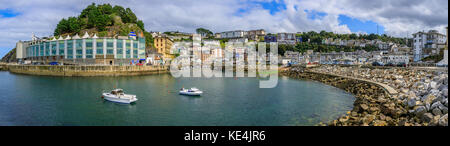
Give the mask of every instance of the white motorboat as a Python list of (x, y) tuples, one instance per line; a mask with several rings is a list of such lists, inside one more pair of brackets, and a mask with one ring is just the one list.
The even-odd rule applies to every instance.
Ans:
[(196, 88), (187, 89), (183, 88), (178, 92), (182, 95), (195, 96), (200, 96), (203, 92)]
[(115, 89), (108, 93), (104, 93), (102, 94), (102, 98), (104, 98), (104, 99), (112, 102), (123, 103), (129, 104), (134, 102), (138, 100), (136, 97), (136, 95), (127, 94), (126, 95), (122, 89)]

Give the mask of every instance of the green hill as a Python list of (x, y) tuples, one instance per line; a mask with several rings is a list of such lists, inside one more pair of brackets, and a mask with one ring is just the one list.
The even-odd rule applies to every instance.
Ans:
[(97, 4), (93, 3), (87, 7), (83, 10), (79, 16), (66, 18), (60, 20), (56, 27), (54, 31), (54, 36), (67, 35), (84, 34), (85, 32), (92, 33), (97, 33), (99, 37), (109, 36), (110, 37), (117, 35), (127, 36), (129, 32), (133, 31), (137, 33), (145, 32), (144, 24), (142, 20), (138, 20), (136, 16), (129, 7), (125, 9), (121, 6), (112, 6), (109, 4), (95, 5)]
[(127, 36), (131, 32), (136, 32), (136, 34), (144, 33), (143, 34), (146, 40), (147, 49), (153, 47), (153, 39), (150, 33), (145, 30), (143, 21), (138, 19), (130, 8), (126, 8), (126, 9), (121, 6), (113, 6), (109, 4), (95, 5), (97, 4), (93, 3), (84, 9), (83, 9), (80, 15), (75, 17), (71, 17), (60, 20), (56, 27), (54, 31), (54, 36), (62, 36), (79, 34), (81, 35), (87, 32), (90, 34), (96, 33), (100, 37), (113, 37), (118, 35), (123, 36)]

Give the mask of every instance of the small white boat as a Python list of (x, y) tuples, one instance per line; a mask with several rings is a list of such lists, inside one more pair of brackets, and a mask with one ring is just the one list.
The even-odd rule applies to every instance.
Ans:
[(196, 88), (187, 89), (183, 88), (178, 92), (182, 95), (195, 96), (200, 96), (203, 92)]
[(134, 102), (138, 100), (136, 97), (136, 95), (127, 94), (126, 95), (122, 89), (115, 89), (108, 93), (104, 93), (102, 94), (102, 98), (104, 98), (104, 99), (112, 102), (123, 103), (129, 104)]

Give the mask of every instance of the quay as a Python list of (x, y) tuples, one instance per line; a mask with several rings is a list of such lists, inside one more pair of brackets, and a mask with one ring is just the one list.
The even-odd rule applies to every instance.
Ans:
[(101, 66), (97, 65), (75, 66), (66, 65), (64, 66), (40, 65), (7, 65), (8, 70), (12, 73), (32, 75), (55, 76), (71, 76), (75, 77), (77, 76), (81, 77), (86, 76), (126, 76), (147, 75), (154, 74), (167, 73), (168, 71), (167, 66)]

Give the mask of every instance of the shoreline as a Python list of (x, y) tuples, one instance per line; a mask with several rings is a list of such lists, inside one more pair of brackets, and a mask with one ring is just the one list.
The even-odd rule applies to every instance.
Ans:
[(353, 109), (346, 114), (337, 119), (325, 124), (323, 123), (319, 123), (320, 126), (401, 126), (444, 126), (448, 125), (447, 114), (443, 116), (438, 115), (434, 117), (424, 116), (424, 113), (416, 114), (417, 107), (412, 108), (407, 106), (404, 101), (399, 99), (399, 96), (403, 96), (403, 93), (398, 93), (396, 89), (379, 82), (373, 81), (336, 74), (336, 72), (331, 73), (318, 71), (310, 68), (291, 67), (280, 71), (280, 74), (296, 79), (302, 79), (318, 81), (322, 83), (336, 87), (354, 95), (356, 99), (353, 105), (354, 105)]

